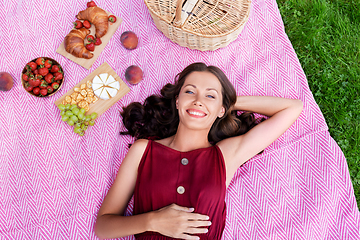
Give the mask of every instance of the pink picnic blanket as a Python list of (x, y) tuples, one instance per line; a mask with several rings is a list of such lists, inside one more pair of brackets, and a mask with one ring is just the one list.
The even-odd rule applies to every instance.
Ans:
[[(71, 29), (77, 13), (86, 8), (86, 0), (78, 1), (67, 0), (59, 1), (9, 1), (2, 1), (0, 12), (0, 71), (10, 72), (16, 82), (10, 91), (0, 93), (0, 239), (96, 239), (94, 228), (97, 212), (104, 197), (115, 178), (119, 167), (133, 139), (118, 134), (124, 129), (119, 112), (123, 107), (134, 101), (142, 101), (151, 94), (158, 94), (163, 85), (173, 81), (175, 75), (192, 62), (200, 61), (222, 68), (236, 88), (238, 95), (265, 95), (300, 99), (304, 101), (304, 111), (290, 129), (260, 155), (254, 158), (238, 169), (226, 193), (227, 217), (223, 239), (359, 239), (360, 220), (346, 161), (339, 147), (329, 134), (325, 120), (309, 89), (306, 77), (284, 29), (283, 23), (275, 0), (256, 0), (252, 2), (249, 20), (239, 37), (227, 47), (215, 51), (203, 52), (182, 47), (170, 41), (156, 28), (144, 2), (125, 0), (116, 1), (96, 0), (98, 6), (122, 18), (123, 22), (91, 69), (87, 70), (55, 52), (60, 44)], [(84, 137), (72, 133), (73, 128), (61, 121), (59, 111), (54, 104), (56, 100), (98, 67), (106, 61), (123, 80), (126, 67), (135, 64), (144, 70), (144, 80), (137, 85), (128, 85), (132, 90), (96, 120), (96, 124), (88, 129)], [(20, 77), (22, 69), (27, 62), (41, 56), (55, 58), (62, 66), (65, 73), (65, 81), (60, 91), (49, 98), (36, 98), (27, 93), (22, 87)], [(120, 34), (128, 30), (134, 31), (139, 37), (138, 49), (130, 51), (121, 46)], [(133, 204), (131, 200), (126, 214), (131, 214)], [(135, 239), (131, 236), (123, 239)]]

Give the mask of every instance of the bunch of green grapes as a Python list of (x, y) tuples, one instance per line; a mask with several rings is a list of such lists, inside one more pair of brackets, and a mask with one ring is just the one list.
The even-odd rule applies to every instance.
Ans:
[(62, 121), (63, 121), (67, 122), (70, 126), (74, 126), (74, 133), (76, 133), (81, 136), (83, 136), (89, 125), (92, 126), (95, 124), (95, 119), (96, 119), (98, 115), (95, 111), (90, 115), (85, 115), (86, 110), (83, 108), (78, 108), (76, 104), (72, 104), (72, 105), (68, 104), (64, 105), (59, 103), (58, 107), (61, 112), (59, 113), (62, 117)]

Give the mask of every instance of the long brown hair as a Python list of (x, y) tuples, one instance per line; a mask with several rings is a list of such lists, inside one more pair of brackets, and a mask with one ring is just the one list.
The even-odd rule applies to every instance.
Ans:
[(179, 122), (178, 110), (176, 108), (176, 99), (188, 75), (193, 72), (209, 72), (215, 75), (220, 82), (222, 87), (223, 105), (225, 109), (225, 113), (221, 118), (217, 118), (213, 124), (209, 132), (208, 137), (209, 142), (214, 144), (224, 139), (234, 136), (244, 134), (257, 124), (257, 121), (252, 113), (246, 112), (240, 114), (236, 111), (231, 111), (232, 106), (236, 103), (237, 98), (235, 89), (222, 70), (215, 66), (208, 66), (203, 63), (193, 63), (187, 67), (175, 77), (175, 84), (166, 84), (161, 90), (161, 96), (152, 95), (147, 98), (144, 103), (134, 102), (123, 108), (122, 116), (124, 125), (128, 130), (120, 133), (124, 135), (131, 135), (137, 139), (155, 137), (162, 139), (174, 135), (177, 130)]

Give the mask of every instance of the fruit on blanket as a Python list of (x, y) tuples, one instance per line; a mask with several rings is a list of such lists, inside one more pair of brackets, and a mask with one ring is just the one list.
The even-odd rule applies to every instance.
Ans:
[(83, 26), (88, 29), (92, 26), (91, 25), (89, 21), (88, 20), (84, 20), (86, 21), (83, 21)]
[(54, 93), (59, 89), (63, 81), (63, 72), (61, 66), (54, 60), (50, 58), (45, 57), (41, 57), (33, 60), (26, 64), (22, 72), (21, 78), (23, 86), (30, 94), (41, 97), (52, 95)]
[(54, 81), (58, 81), (62, 79), (63, 78), (63, 74), (60, 72), (56, 72), (55, 74), (54, 72), (54, 77), (55, 77)]
[(75, 29), (71, 30), (69, 34), (65, 37), (64, 44), (65, 50), (76, 57), (81, 58), (89, 59), (93, 57), (93, 54), (88, 50), (86, 48), (84, 44), (84, 40), (86, 36), (90, 33), (90, 30), (83, 28), (79, 28), (81, 29)]
[(77, 20), (73, 23), (75, 28), (78, 29), (79, 29), (83, 27), (83, 23), (81, 21)]
[(44, 78), (47, 83), (50, 84), (54, 81), (54, 76), (50, 73), (49, 73), (44, 77), (46, 78)]
[(11, 75), (9, 73), (5, 72), (0, 72), (0, 90), (3, 91), (9, 91), (13, 86), (13, 79)]
[(59, 72), (59, 70), (60, 70), (58, 65), (53, 65), (51, 68), (50, 72), (55, 73), (55, 72)]
[(42, 88), (41, 90), (40, 88), (40, 93), (42, 96), (46, 96), (48, 92), (46, 88)]
[(86, 45), (86, 49), (90, 51), (94, 51), (95, 49), (95, 45), (92, 41), (91, 43), (87, 43)]
[(86, 20), (93, 24), (94, 24), (96, 30), (95, 33), (96, 38), (100, 38), (106, 34), (108, 29), (108, 16), (106, 12), (102, 9), (98, 7), (94, 6), (96, 7), (90, 7), (82, 11), (80, 11), (76, 17), (80, 20)]
[(131, 50), (136, 48), (138, 43), (138, 38), (134, 32), (130, 31), (127, 31), (123, 32), (120, 38), (120, 40), (123, 46), (127, 49)]
[(37, 58), (35, 62), (38, 66), (41, 65), (43, 65), (45, 62), (44, 58), (40, 57), (41, 58)]
[[(48, 68), (44, 67), (38, 69), (38, 73), (43, 76), (46, 76), (49, 72)], [(41, 64), (40, 66), (42, 66)]]
[(92, 88), (96, 96), (104, 100), (107, 100), (111, 98), (116, 96), (117, 93), (120, 88), (120, 83), (111, 75), (107, 73), (101, 73), (103, 74), (96, 75), (93, 79), (92, 84)]
[(45, 67), (49, 69), (52, 65), (52, 61), (48, 59), (47, 59), (44, 64)]
[(28, 64), (32, 71), (36, 70), (37, 66), (38, 65), (34, 62), (29, 62)]
[(87, 3), (87, 7), (93, 7), (97, 6), (95, 2), (93, 1), (91, 1)]
[(115, 23), (116, 21), (116, 16), (112, 15), (111, 14), (108, 18), (108, 21), (112, 23)]
[(95, 111), (90, 115), (85, 115), (86, 109), (82, 108), (77, 108), (79, 107), (75, 104), (59, 104), (58, 107), (59, 111), (60, 109), (61, 120), (65, 122), (69, 125), (74, 127), (73, 132), (81, 136), (83, 136), (88, 128), (88, 125), (93, 126), (98, 115)]
[(86, 38), (88, 42), (94, 42), (95, 41), (95, 37), (92, 35), (88, 35)]
[(135, 85), (136, 84), (137, 84), (142, 80), (143, 76), (143, 72), (140, 67), (139, 67), (135, 65), (132, 65), (128, 67), (125, 72), (125, 77), (128, 82)]
[(93, 43), (96, 45), (101, 45), (102, 42), (100, 38), (96, 38), (95, 42)]
[(39, 95), (40, 93), (40, 89), (41, 88), (37, 87), (33, 89), (33, 93), (36, 95)]

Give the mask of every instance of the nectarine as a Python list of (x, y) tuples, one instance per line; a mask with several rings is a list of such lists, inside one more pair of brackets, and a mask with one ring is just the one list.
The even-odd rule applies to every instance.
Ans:
[(123, 32), (120, 38), (120, 40), (123, 46), (128, 49), (131, 50), (136, 48), (138, 43), (138, 39), (135, 33), (131, 31), (127, 31)]
[(9, 73), (5, 72), (0, 72), (0, 90), (3, 91), (8, 91), (12, 88), (13, 84), (13, 79), (11, 75)]
[(125, 72), (125, 77), (128, 82), (135, 85), (141, 81), (143, 77), (143, 73), (140, 67), (139, 67), (135, 65), (132, 65), (128, 67)]

